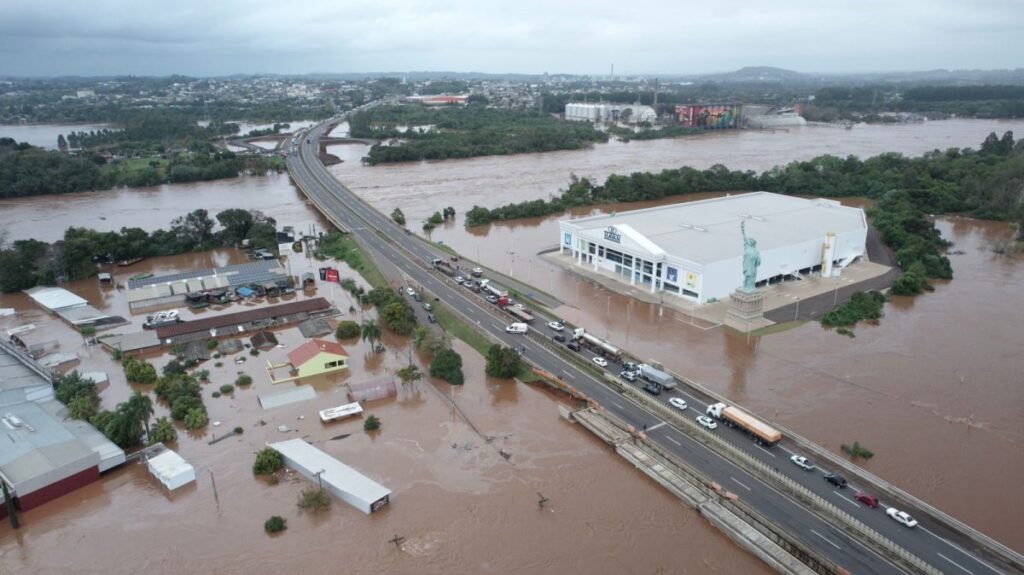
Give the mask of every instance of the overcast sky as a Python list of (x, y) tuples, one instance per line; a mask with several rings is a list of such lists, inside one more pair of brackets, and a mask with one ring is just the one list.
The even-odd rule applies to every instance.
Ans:
[(769, 65), (805, 72), (849, 72), (1024, 67), (1024, 0), (772, 0), (735, 0), (728, 2), (673, 0), (174, 0), (168, 1), (0, 0), (0, 75), (165, 75), (173, 73), (201, 76), (256, 73), (356, 72), (430, 70), (492, 72), (606, 74), (614, 62), (616, 74), (681, 74), (728, 71), (751, 65)]

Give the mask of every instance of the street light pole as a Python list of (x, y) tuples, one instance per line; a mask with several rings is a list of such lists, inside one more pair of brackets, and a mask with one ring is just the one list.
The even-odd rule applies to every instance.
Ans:
[(798, 321), (799, 313), (799, 306), (800, 300), (799, 296), (796, 300), (796, 305), (794, 321)]

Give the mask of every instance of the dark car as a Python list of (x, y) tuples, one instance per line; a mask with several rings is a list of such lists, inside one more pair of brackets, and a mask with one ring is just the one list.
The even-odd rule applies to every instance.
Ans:
[(436, 323), (437, 320), (436, 319), (435, 315), (431, 313), (428, 313), (427, 316), (428, 321), (431, 323)]
[(847, 487), (847, 481), (841, 476), (833, 473), (829, 473), (824, 476), (824, 478), (826, 481), (842, 489)]
[(552, 340), (556, 342), (563, 343), (566, 341), (566, 337), (560, 334), (557, 334), (552, 336)]
[(578, 352), (580, 351), (580, 345), (576, 342), (572, 341), (568, 343), (567, 342), (566, 347), (569, 349), (573, 351)]
[(660, 395), (661, 391), (661, 386), (653, 382), (649, 382), (643, 386), (644, 391), (652, 395)]

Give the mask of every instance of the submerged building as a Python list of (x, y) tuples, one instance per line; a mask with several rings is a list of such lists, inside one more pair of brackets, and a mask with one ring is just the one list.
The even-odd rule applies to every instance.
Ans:
[(764, 192), (755, 192), (645, 209), (560, 221), (560, 254), (571, 254), (573, 265), (606, 272), (626, 284), (642, 287), (652, 293), (661, 292), (699, 303), (724, 298), (743, 284), (743, 261), (744, 246), (741, 223), (745, 226), (747, 235), (756, 240), (761, 259), (756, 279), (759, 284), (818, 272), (829, 277), (866, 254), (867, 221), (863, 210), (826, 199), (807, 199)]

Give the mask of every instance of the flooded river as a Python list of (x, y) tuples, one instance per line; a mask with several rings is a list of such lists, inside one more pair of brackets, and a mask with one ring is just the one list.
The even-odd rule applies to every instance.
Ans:
[[(536, 572), (767, 572), (764, 568), (590, 438), (557, 420), (553, 398), (537, 390), (480, 379), (479, 357), (464, 351), (470, 381), (456, 396), (479, 428), (512, 446), (511, 466), (452, 414), (449, 404), (423, 381), (419, 394), (408, 392), (371, 409), (385, 421), (382, 435), (368, 437), (352, 422), (323, 429), (301, 404), (240, 437), (207, 447), (205, 438), (181, 439), (181, 451), (202, 472), (198, 486), (167, 497), (143, 469), (134, 466), (29, 515), (30, 526), (15, 535), (0, 527), (0, 570), (29, 566), (61, 573), (85, 557), (115, 572), (125, 566), (100, 551), (100, 542), (118, 538), (128, 564), (156, 569), (228, 565), (228, 571), (332, 570), (323, 558), (340, 558), (355, 571)], [(488, 206), (548, 196), (567, 184), (570, 172), (603, 180), (606, 174), (722, 163), (732, 168), (759, 169), (824, 153), (870, 155), (887, 150), (915, 154), (935, 148), (978, 146), (990, 131), (1024, 133), (1024, 122), (951, 121), (902, 126), (858, 126), (853, 129), (805, 128), (785, 133), (738, 132), (675, 140), (601, 144), (592, 150), (373, 167), (359, 165), (365, 145), (330, 146), (343, 161), (331, 170), (382, 212), (401, 206), (411, 224), (450, 204), (460, 215), (458, 221), (435, 229), (431, 238), (562, 298), (561, 315), (648, 359), (656, 359), (830, 449), (858, 440), (877, 455), (863, 466), (1017, 549), (1024, 549), (1024, 500), (1011, 496), (1024, 469), (1024, 359), (1016, 333), (1024, 318), (1019, 286), (1024, 279), (1024, 262), (992, 251), (1011, 236), (1006, 224), (942, 218), (938, 228), (956, 244), (952, 258), (956, 279), (917, 299), (894, 298), (879, 326), (859, 326), (852, 340), (811, 323), (779, 334), (751, 339), (722, 329), (700, 330), (683, 314), (627, 300), (545, 264), (536, 253), (555, 244), (559, 216), (465, 230), (460, 216), (475, 204)], [(11, 238), (57, 239), (69, 224), (116, 230), (123, 226), (166, 227), (173, 218), (199, 206), (213, 213), (232, 206), (256, 209), (300, 230), (325, 224), (283, 175), (0, 202), (0, 222)], [(269, 486), (250, 478), (251, 450), (281, 437), (275, 427), (287, 420), (320, 446), (396, 490), (393, 507), (370, 519), (338, 503), (325, 519), (298, 514), (293, 502), (303, 483)], [(233, 398), (206, 399), (212, 416), (229, 427), (259, 418), (254, 396), (266, 390), (265, 376)], [(403, 365), (403, 342), (392, 341), (383, 359), (353, 343), (353, 378)], [(281, 537), (265, 538), (261, 521), (275, 512), (288, 518), (290, 529)], [(128, 386), (118, 374), (104, 397), (126, 398)], [(35, 308), (18, 294), (0, 297), (0, 307)], [(83, 283), (77, 291), (96, 305), (119, 298), (94, 294)], [(191, 257), (226, 262), (240, 255), (226, 251)], [(238, 367), (232, 364), (214, 375), (217, 384), (230, 380)], [(538, 512), (535, 491), (552, 498), (553, 508)], [(213, 500), (207, 470), (215, 471), (221, 505)], [(396, 533), (408, 538), (401, 551), (385, 542)], [(322, 396), (336, 393), (337, 380), (317, 385)], [(79, 337), (57, 325), (66, 346)], [(245, 365), (256, 376), (264, 358)], [(347, 440), (323, 441), (330, 436), (351, 432)], [(32, 322), (54, 321), (36, 310)], [(96, 349), (96, 365), (109, 360)], [(605, 211), (641, 205), (605, 206)], [(334, 296), (347, 311), (343, 293)], [(192, 265), (175, 259), (170, 267)]]

